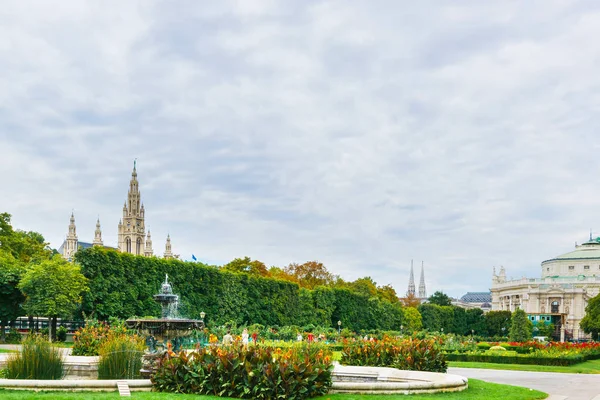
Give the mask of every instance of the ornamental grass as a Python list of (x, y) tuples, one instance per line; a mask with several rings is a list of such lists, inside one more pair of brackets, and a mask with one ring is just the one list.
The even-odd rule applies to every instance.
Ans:
[(32, 334), (23, 342), (21, 350), (9, 356), (7, 360), (5, 376), (10, 379), (30, 379), (47, 380), (62, 379), (64, 376), (64, 359), (59, 348), (53, 347), (50, 342), (37, 335)]
[(113, 336), (100, 345), (98, 352), (100, 356), (98, 367), (98, 379), (135, 379), (140, 377), (140, 370), (142, 366), (142, 361), (143, 351), (145, 347), (143, 339), (136, 335), (129, 335), (124, 334)]

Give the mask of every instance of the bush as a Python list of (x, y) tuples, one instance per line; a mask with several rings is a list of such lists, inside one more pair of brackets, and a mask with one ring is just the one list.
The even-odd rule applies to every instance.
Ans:
[(391, 339), (387, 337), (379, 341), (348, 341), (344, 343), (342, 354), (341, 363), (349, 365), (369, 366), (392, 367), (405, 370), (409, 370), (439, 372), (446, 372), (447, 368), (447, 364), (445, 355), (442, 351), (441, 344), (439, 339), (416, 339), (412, 338), (404, 339)]
[(508, 350), (505, 347), (497, 345), (498, 346), (493, 346), (488, 349), (488, 351), (495, 352), (499, 351), (501, 352), (505, 352)]
[(36, 379), (45, 380), (62, 379), (64, 375), (64, 360), (61, 354), (60, 349), (52, 347), (50, 343), (38, 335), (31, 334), (23, 343), (22, 348), (19, 352), (9, 355), (6, 366), (6, 377), (12, 379)]
[(11, 328), (6, 336), (5, 343), (10, 344), (17, 344), (21, 343), (22, 339), (22, 337), (18, 330), (17, 330), (13, 328), (12, 329)]
[(484, 351), (487, 350), (488, 350), (492, 347), (489, 343), (485, 342), (481, 342), (477, 344), (477, 348)]
[(151, 377), (155, 390), (165, 392), (185, 393), (259, 399), (305, 399), (326, 394), (331, 386), (331, 353), (317, 345), (307, 345), (300, 348), (294, 347), (284, 350), (266, 346), (251, 346), (247, 348), (238, 344), (224, 348), (210, 346), (189, 354), (181, 352), (177, 355), (169, 351), (161, 361), (156, 371)]
[(61, 342), (65, 342), (67, 337), (67, 330), (64, 326), (60, 326), (57, 330), (56, 335), (56, 341)]
[(81, 356), (95, 356), (99, 355), (99, 350), (101, 345), (112, 337), (127, 334), (128, 331), (124, 325), (120, 323), (116, 323), (115, 325), (109, 325), (105, 322), (101, 322), (91, 319), (86, 321), (85, 327), (79, 329), (74, 335), (74, 343), (72, 353), (72, 355)]
[(132, 336), (123, 334), (122, 335), (112, 336), (99, 346), (99, 353), (100, 357), (98, 367), (98, 379), (134, 379), (140, 377), (140, 370), (142, 366), (142, 357), (145, 346), (143, 339), (136, 335)]

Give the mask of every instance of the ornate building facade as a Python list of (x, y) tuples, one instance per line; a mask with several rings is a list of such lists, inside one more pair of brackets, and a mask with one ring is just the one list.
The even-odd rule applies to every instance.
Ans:
[(512, 312), (518, 308), (523, 309), (535, 325), (541, 323), (548, 324), (552, 323), (555, 328), (555, 338), (562, 340), (573, 338), (577, 339), (587, 337), (580, 328), (579, 323), (585, 315), (585, 308), (590, 298), (600, 293), (600, 238), (592, 239), (591, 234), (589, 241), (575, 246), (575, 250), (542, 262), (541, 267), (541, 278), (530, 279), (525, 277), (515, 280), (506, 280), (506, 270), (502, 266), (497, 275), (494, 267), (491, 290), (492, 300), (492, 310), (507, 310)]
[[(122, 210), (123, 214), (118, 226), (118, 241), (116, 249), (122, 252), (137, 255), (149, 257), (153, 256), (152, 240), (150, 231), (146, 232), (145, 219), (145, 209), (141, 199), (135, 161), (130, 181), (128, 195)], [(95, 237), (92, 243), (79, 241), (76, 232), (75, 218), (72, 212), (67, 236), (58, 251), (66, 260), (72, 260), (75, 253), (81, 248), (88, 248), (94, 246), (101, 246), (111, 248), (110, 246), (104, 246), (99, 217), (96, 223)], [(165, 246), (164, 258), (174, 258), (171, 247), (170, 235), (168, 235)]]

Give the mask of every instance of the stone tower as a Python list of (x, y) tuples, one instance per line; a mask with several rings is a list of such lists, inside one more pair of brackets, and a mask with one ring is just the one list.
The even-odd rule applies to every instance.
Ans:
[(63, 257), (68, 260), (71, 261), (78, 248), (78, 238), (76, 232), (75, 220), (73, 211), (70, 218), (69, 230), (68, 228), (68, 234), (65, 241), (63, 249)]
[(99, 219), (99, 217), (96, 224), (95, 237), (93, 242), (93, 246), (103, 246), (103, 242), (101, 233), (101, 229)]
[(414, 296), (415, 294), (414, 271), (413, 273), (413, 260), (411, 260), (411, 265), (409, 281), (407, 293), (407, 296), (412, 295)]
[(164, 256), (165, 259), (169, 259), (173, 258), (173, 253), (172, 253), (170, 236), (169, 233), (166, 240)]
[(131, 178), (127, 201), (125, 203), (123, 209), (123, 216), (118, 226), (118, 249), (122, 252), (138, 255), (143, 255), (145, 250), (144, 248), (145, 236), (145, 213), (143, 204), (141, 202), (141, 197), (138, 184), (135, 160)]
[(419, 287), (418, 298), (422, 299), (426, 299), (427, 298), (425, 282), (424, 273), (424, 268), (423, 263), (422, 261), (422, 265), (420, 277), (420, 282)]
[(144, 256), (149, 257), (153, 256), (153, 252), (152, 245), (151, 235), (150, 231), (148, 231), (146, 239), (144, 254)]

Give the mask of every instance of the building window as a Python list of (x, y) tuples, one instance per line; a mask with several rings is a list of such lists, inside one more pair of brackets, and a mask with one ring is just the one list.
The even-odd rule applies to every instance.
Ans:
[(558, 313), (559, 313), (559, 302), (555, 301), (551, 303), (551, 312), (555, 314)]
[(569, 270), (574, 270), (574, 266), (569, 266), (569, 268), (568, 266)]
[(590, 266), (589, 265), (585, 265), (584, 268), (584, 270), (589, 270), (590, 268)]

